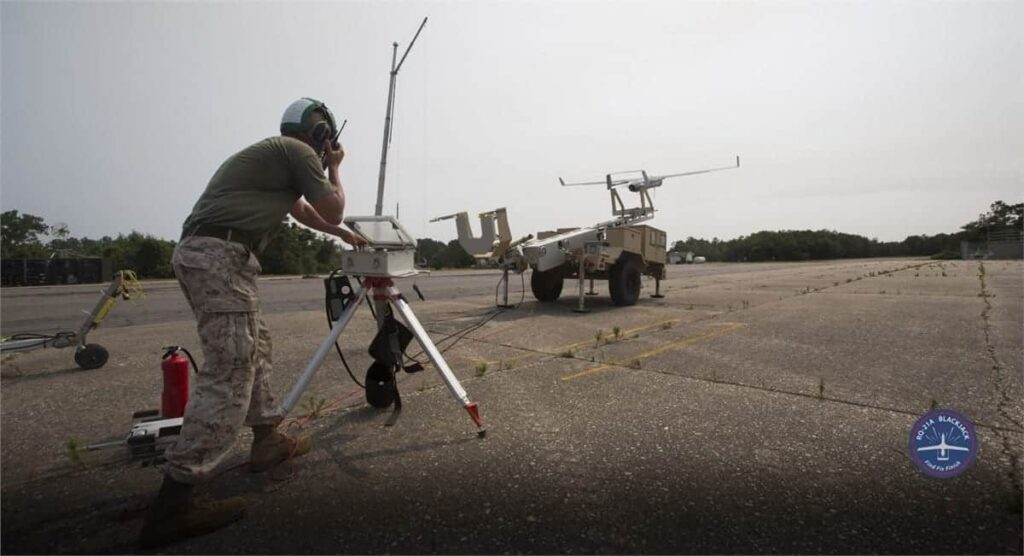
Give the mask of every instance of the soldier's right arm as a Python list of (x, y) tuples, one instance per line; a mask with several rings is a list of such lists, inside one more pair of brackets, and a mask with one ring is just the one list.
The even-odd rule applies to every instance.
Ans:
[(328, 148), (328, 178), (325, 179), (320, 160), (312, 149), (304, 144), (300, 155), (293, 158), (293, 175), (299, 192), (325, 222), (334, 226), (341, 224), (345, 206), (345, 196), (340, 180), (339, 165), (344, 156), (344, 151), (340, 146), (336, 149)]
[[(328, 139), (325, 144), (326, 159), (329, 181), (333, 189), (332, 193), (314, 202), (310, 203), (321, 217), (332, 224), (337, 225), (341, 223), (345, 206), (345, 194), (341, 183), (339, 167), (345, 155), (343, 147), (339, 144), (332, 145)], [(332, 218), (336, 217), (336, 221)]]

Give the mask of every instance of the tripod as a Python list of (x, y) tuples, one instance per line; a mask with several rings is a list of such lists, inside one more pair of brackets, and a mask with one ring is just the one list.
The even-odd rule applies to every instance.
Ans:
[[(403, 296), (389, 277), (366, 277), (354, 287), (346, 278), (338, 286), (338, 291), (334, 292), (342, 301), (343, 308), (340, 314), (334, 321), (330, 332), (321, 343), (311, 360), (304, 369), (282, 404), (282, 415), (286, 415), (294, 408), (328, 353), (352, 319), (359, 307), (369, 294), (378, 309), (389, 306), (401, 317), (422, 349), (436, 369), (454, 399), (466, 410), (476, 426), (480, 437), (484, 436), (486, 432), (479, 413), (478, 403), (470, 401), (467, 394)], [(384, 314), (378, 310), (378, 315)]]

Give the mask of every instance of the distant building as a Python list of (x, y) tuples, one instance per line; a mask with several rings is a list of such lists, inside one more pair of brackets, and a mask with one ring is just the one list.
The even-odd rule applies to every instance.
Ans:
[(680, 252), (673, 252), (675, 251), (667, 253), (667, 260), (668, 264), (673, 264), (694, 263), (694, 254), (692, 251)]
[(961, 241), (961, 255), (963, 260), (976, 259), (1024, 259), (1024, 240), (1021, 230), (1002, 230), (988, 232), (986, 239), (982, 241)]

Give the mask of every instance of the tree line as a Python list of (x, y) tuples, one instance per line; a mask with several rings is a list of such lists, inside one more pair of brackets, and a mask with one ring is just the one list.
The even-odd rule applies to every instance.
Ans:
[(932, 235), (911, 235), (900, 241), (885, 242), (857, 235), (828, 230), (806, 230), (762, 231), (730, 240), (689, 238), (674, 242), (672, 250), (679, 252), (692, 252), (711, 261), (740, 262), (777, 261), (795, 261), (852, 258), (907, 256), (926, 256), (942, 259), (960, 258), (960, 241), (983, 241), (991, 231), (1021, 230), (1024, 223), (1024, 203), (1009, 204), (997, 200), (986, 213), (980, 214), (977, 220), (964, 224), (958, 232)]
[[(690, 251), (711, 261), (787, 261), (900, 256), (929, 256), (939, 258), (959, 258), (960, 241), (981, 241), (992, 231), (1021, 230), (1024, 225), (1024, 203), (1008, 204), (997, 200), (989, 210), (954, 233), (910, 236), (901, 241), (883, 242), (857, 235), (825, 230), (762, 231), (730, 240), (688, 238), (674, 243), (672, 250), (680, 252)], [(106, 236), (96, 239), (73, 237), (65, 224), (48, 225), (42, 217), (10, 210), (0, 214), (0, 258), (46, 259), (51, 258), (100, 257), (113, 259), (114, 269), (133, 269), (142, 278), (166, 278), (174, 276), (169, 262), (176, 242), (135, 231), (114, 237)], [(292, 222), (282, 226), (259, 258), (264, 274), (315, 274), (328, 272), (341, 266), (340, 245), (335, 241)], [(430, 238), (417, 240), (417, 258), (421, 264), (437, 269), (470, 267), (475, 261), (456, 240), (445, 243)]]
[[(132, 269), (142, 278), (168, 278), (173, 276), (170, 260), (177, 243), (136, 231), (114, 237), (106, 236), (97, 239), (73, 237), (65, 224), (48, 225), (42, 217), (11, 210), (0, 213), (0, 259), (33, 259), (99, 257), (113, 259), (114, 269)], [(339, 242), (291, 222), (281, 226), (259, 258), (264, 274), (315, 274), (329, 272), (341, 265), (341, 250)], [(418, 243), (417, 257), (428, 266), (435, 268), (466, 267), (474, 264), (474, 259), (454, 240), (446, 244), (430, 239), (420, 239)]]

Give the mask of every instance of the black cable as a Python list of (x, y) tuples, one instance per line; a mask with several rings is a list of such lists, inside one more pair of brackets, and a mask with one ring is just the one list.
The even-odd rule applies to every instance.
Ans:
[[(495, 317), (504, 312), (504, 309), (497, 309), (486, 314), (478, 321), (468, 326), (451, 333), (439, 340), (434, 342), (435, 346), (439, 346), (439, 344), (443, 343), (452, 338), (458, 336), (451, 344), (442, 349), (438, 347), (439, 353), (444, 353), (453, 347), (470, 333), (480, 328)], [(425, 352), (422, 350), (414, 356), (409, 358), (420, 364), (424, 364), (414, 358), (421, 355)]]
[(161, 359), (165, 359), (177, 352), (180, 351), (184, 352), (188, 358), (192, 366), (194, 373), (198, 374), (199, 370), (199, 367), (190, 352), (185, 348), (181, 346), (165, 346), (164, 349), (166, 350)]
[(198, 374), (199, 368), (190, 352), (183, 347), (178, 347), (179, 350), (184, 352), (190, 361), (195, 373)]
[(52, 334), (30, 333), (17, 333), (7, 338), (7, 340), (20, 340), (37, 339), (54, 340), (62, 338), (73, 338), (76, 334), (75, 332), (67, 331), (63, 331)]
[[(505, 310), (498, 309), (486, 314), (478, 321), (468, 326), (451, 333), (434, 343), (440, 353), (444, 353), (453, 347), (470, 333), (480, 328)], [(337, 342), (335, 342), (334, 346), (348, 374), (359, 387), (365, 389), (365, 385), (356, 379), (347, 362)], [(329, 330), (335, 318), (325, 297), (325, 310)], [(422, 349), (413, 356), (403, 354), (405, 358), (419, 365), (427, 365), (416, 358), (426, 353)], [(525, 300), (525, 280), (521, 275), (522, 286), (521, 299), (517, 307)], [(456, 339), (449, 345), (442, 349), (438, 346), (454, 337)], [(375, 320), (376, 314), (372, 301), (368, 304)], [(332, 279), (341, 269), (335, 269), (329, 276), (328, 280)], [(353, 276), (360, 283), (359, 277)]]
[[(521, 280), (521, 298), (519, 302), (509, 307), (502, 309), (512, 309), (517, 308), (524, 302), (525, 298), (525, 280), (524, 273), (519, 273)], [(498, 291), (500, 287), (502, 282), (505, 278), (504, 275), (499, 280), (496, 286), (495, 291), (494, 297), (496, 307), (498, 304)]]
[[(358, 380), (350, 368), (337, 341), (335, 341), (334, 346), (338, 355), (342, 362), (345, 369), (354, 383), (355, 383), (361, 388), (365, 389), (365, 385)], [(328, 327), (330, 331), (332, 323), (336, 320), (331, 309), (329, 301), (325, 295), (325, 313), (327, 317)], [(328, 280), (331, 280), (340, 269), (335, 269), (329, 276)], [(371, 312), (372, 310), (372, 303), (371, 305)]]

